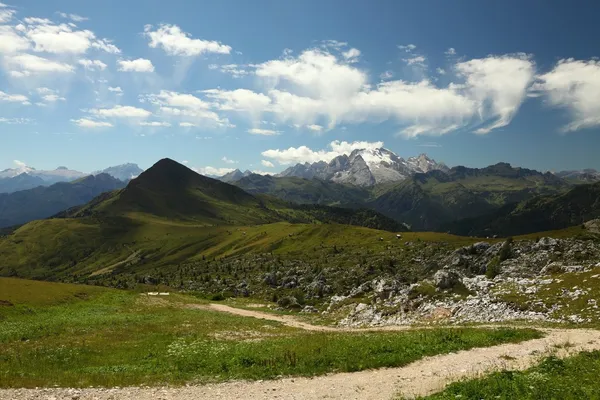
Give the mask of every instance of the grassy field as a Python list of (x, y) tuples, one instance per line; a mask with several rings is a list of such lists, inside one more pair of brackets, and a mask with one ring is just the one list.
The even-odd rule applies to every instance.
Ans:
[(600, 373), (600, 351), (594, 352), (585, 352), (573, 357), (562, 360), (552, 357), (545, 359), (540, 365), (522, 372), (505, 371), (496, 373), (484, 378), (451, 384), (443, 392), (421, 399), (434, 400), (476, 399), (525, 400), (546, 400), (550, 399), (571, 400), (600, 400), (600, 387), (598, 383), (598, 377)]
[(539, 337), (540, 333), (530, 329), (522, 330), (510, 329), (488, 330), (475, 328), (422, 330), (394, 333), (335, 333), (307, 332), (283, 326), (279, 323), (195, 309), (188, 306), (201, 301), (181, 295), (155, 297), (125, 291), (1, 278), (0, 285), (0, 302), (0, 387), (87, 386), (161, 385), (241, 379), (268, 379), (283, 375), (315, 375), (336, 371), (355, 371), (370, 368), (401, 366), (424, 356)]

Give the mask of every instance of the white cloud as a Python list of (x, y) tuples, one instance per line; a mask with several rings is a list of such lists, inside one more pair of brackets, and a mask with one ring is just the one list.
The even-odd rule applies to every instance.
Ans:
[(342, 98), (352, 94), (364, 88), (368, 80), (366, 73), (349, 65), (343, 64), (332, 54), (320, 50), (312, 49), (304, 52), (297, 58), (288, 58), (281, 60), (271, 60), (256, 66), (256, 75), (276, 85), (283, 83), (291, 84), (294, 88), (299, 90), (301, 96)]
[(115, 87), (110, 87), (109, 85), (108, 90), (111, 92), (117, 93), (122, 95), (123, 91), (119, 86)]
[(355, 48), (352, 48), (347, 51), (343, 52), (342, 55), (346, 61), (351, 63), (356, 62), (357, 62), (361, 54), (360, 50), (359, 50)]
[(217, 102), (217, 107), (223, 111), (235, 111), (246, 112), (255, 118), (259, 116), (263, 112), (267, 110), (271, 103), (271, 99), (266, 94), (258, 93), (245, 89), (238, 89), (230, 91), (217, 89), (208, 90), (202, 91), (207, 98)]
[(564, 132), (569, 132), (587, 128), (600, 126), (600, 60), (584, 60), (564, 59), (559, 61), (551, 71), (538, 77), (533, 89), (545, 95), (551, 105), (567, 109), (571, 116), (571, 122), (562, 128)]
[(162, 106), (177, 107), (189, 109), (200, 109), (205, 110), (210, 108), (210, 104), (193, 95), (185, 93), (181, 93), (173, 91), (162, 90), (157, 94), (152, 94), (145, 97), (144, 100), (149, 102), (155, 105)]
[[(445, 86), (437, 86), (433, 80), (425, 78), (418, 82), (409, 82), (401, 80), (388, 80), (372, 86), (366, 72), (347, 62), (344, 58), (320, 49), (309, 49), (295, 57), (287, 56), (283, 59), (267, 61), (253, 66), (263, 93), (243, 89), (233, 90), (212, 89), (201, 91), (219, 110), (249, 113), (255, 124), (262, 119), (262, 114), (271, 113), (281, 122), (301, 126), (324, 125), (331, 129), (341, 123), (380, 122), (393, 119), (401, 126), (400, 133), (409, 137), (421, 135), (442, 135), (457, 129), (476, 126), (476, 133), (482, 134), (506, 125), (511, 121), (526, 95), (526, 90), (533, 77), (535, 66), (529, 57), (521, 54), (496, 56), (459, 62), (452, 67), (457, 73), (457, 81)], [(421, 65), (427, 59), (419, 54), (406, 60), (414, 65)], [(335, 45), (328, 42), (325, 47), (329, 48)], [(411, 45), (403, 49), (415, 50)], [(382, 77), (392, 78), (391, 73)]]
[(119, 69), (117, 70), (125, 72), (154, 72), (154, 67), (151, 61), (143, 58), (132, 60), (118, 60)]
[(410, 44), (406, 45), (399, 45), (398, 48), (407, 52), (410, 52), (416, 49), (417, 46), (413, 44)]
[(314, 132), (322, 132), (324, 128), (323, 127), (323, 126), (315, 124), (310, 124), (312, 125), (307, 125), (306, 128)]
[(226, 163), (229, 164), (235, 164), (239, 162), (231, 159), (229, 159), (225, 156), (223, 156), (221, 160)]
[(445, 75), (446, 73), (446, 71), (442, 68), (437, 68), (436, 71), (439, 75)]
[(535, 65), (527, 55), (519, 54), (503, 56), (492, 56), (482, 59), (477, 59), (459, 63), (456, 66), (457, 73), (465, 78), (467, 87), (467, 96), (475, 101), (478, 105), (477, 113), (484, 123), (491, 119), (491, 123), (475, 131), (476, 133), (485, 134), (494, 129), (508, 125), (516, 113), (526, 96), (527, 89), (533, 80), (535, 69)]
[(426, 58), (423, 56), (416, 56), (403, 60), (409, 65), (424, 65)]
[(147, 110), (135, 107), (129, 106), (125, 106), (117, 105), (116, 107), (110, 108), (92, 109), (88, 110), (89, 113), (100, 117), (111, 118), (136, 118), (143, 119), (149, 117), (152, 113)]
[(189, 128), (192, 127), (196, 127), (197, 125), (193, 123), (189, 122), (180, 122), (179, 125), (181, 127), (185, 127)]
[(30, 42), (25, 38), (19, 35), (18, 31), (16, 31), (13, 27), (5, 25), (0, 25), (0, 53), (8, 54), (15, 53), (26, 50), (30, 48)]
[(83, 54), (89, 49), (96, 38), (95, 34), (89, 30), (75, 30), (68, 24), (55, 24), (51, 21), (47, 19), (37, 18), (25, 18), (24, 21), (27, 25), (23, 30), (24, 35), (34, 43), (34, 51), (60, 54), (64, 53)]
[(304, 145), (296, 148), (292, 147), (283, 150), (275, 149), (266, 150), (260, 154), (266, 158), (272, 159), (283, 165), (309, 162), (312, 163), (322, 161), (328, 162), (341, 155), (349, 155), (354, 149), (374, 149), (383, 147), (384, 142), (374, 142), (358, 141), (354, 142), (338, 141), (333, 141), (329, 144), (330, 150), (313, 150)]
[(217, 176), (221, 176), (234, 171), (236, 169), (230, 168), (216, 168), (211, 166), (207, 166), (205, 167), (195, 168), (191, 168), (195, 171), (200, 174), (204, 175)]
[(66, 101), (66, 98), (63, 97), (56, 94), (48, 94), (43, 96), (42, 97), (43, 101), (50, 103), (60, 101)]
[(261, 164), (266, 167), (271, 168), (275, 167), (273, 166), (275, 165), (271, 162), (267, 160), (261, 160)]
[(394, 75), (392, 71), (388, 70), (379, 75), (382, 80), (387, 80), (391, 79)]
[(162, 48), (167, 54), (175, 56), (196, 56), (205, 53), (230, 54), (231, 47), (216, 41), (210, 41), (199, 39), (192, 39), (189, 34), (184, 32), (176, 25), (161, 24), (155, 31), (152, 25), (146, 25), (144, 29), (144, 35), (150, 39), (149, 46), (152, 48)]
[(140, 126), (155, 127), (170, 127), (171, 125), (170, 123), (166, 122), (153, 121), (149, 122), (145, 121), (143, 121), (139, 123)]
[(9, 94), (2, 91), (0, 91), (0, 102), (15, 102), (20, 103), (25, 105), (29, 105), (30, 104), (27, 96), (18, 94)]
[(73, 66), (65, 63), (50, 60), (31, 54), (18, 54), (14, 55), (9, 55), (4, 57), (5, 66), (15, 74), (10, 75), (17, 77), (24, 77), (32, 74), (57, 73), (70, 73), (74, 71)]
[(229, 64), (220, 66), (216, 64), (210, 64), (208, 69), (214, 70), (218, 70), (223, 73), (229, 74), (234, 78), (241, 78), (251, 73), (247, 70), (245, 66), (236, 64)]
[(110, 54), (120, 54), (121, 52), (122, 51), (109, 40), (105, 39), (100, 39), (95, 41), (90, 45), (94, 48), (101, 50)]
[(249, 133), (255, 135), (272, 136), (281, 134), (281, 132), (273, 130), (256, 128), (252, 128), (247, 131)]
[(76, 120), (72, 119), (71, 122), (80, 127), (85, 128), (103, 128), (110, 127), (114, 126), (110, 123), (105, 121), (96, 121), (85, 118), (81, 118)]
[(87, 21), (89, 18), (77, 15), (78, 14), (68, 14), (63, 12), (59, 12), (61, 13), (58, 13), (62, 18), (69, 19), (75, 22), (80, 22)]
[(101, 61), (99, 60), (81, 59), (77, 62), (81, 65), (86, 69), (91, 71), (100, 70), (105, 70), (107, 67), (107, 65)]
[(0, 123), (13, 124), (15, 125), (20, 124), (28, 124), (32, 122), (32, 120), (28, 118), (10, 118), (0, 117)]
[(7, 8), (7, 6), (1, 3), (0, 4), (0, 23), (6, 23), (12, 20), (13, 17), (15, 13), (15, 10)]
[(455, 49), (451, 47), (452, 48), (448, 48), (448, 50), (444, 53), (447, 55), (454, 55), (456, 54), (456, 50)]

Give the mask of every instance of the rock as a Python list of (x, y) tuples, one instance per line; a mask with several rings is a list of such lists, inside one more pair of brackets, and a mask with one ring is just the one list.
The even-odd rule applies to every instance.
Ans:
[(315, 307), (308, 305), (301, 310), (301, 313), (318, 313), (318, 311)]
[(533, 247), (534, 250), (547, 250), (557, 246), (558, 245), (558, 241), (559, 240), (548, 237), (542, 237)]
[(488, 249), (489, 249), (491, 245), (487, 242), (477, 242), (472, 246), (478, 254), (484, 252)]
[(433, 277), (433, 282), (436, 287), (440, 289), (448, 289), (453, 287), (460, 281), (460, 277), (457, 272), (450, 270), (438, 270)]

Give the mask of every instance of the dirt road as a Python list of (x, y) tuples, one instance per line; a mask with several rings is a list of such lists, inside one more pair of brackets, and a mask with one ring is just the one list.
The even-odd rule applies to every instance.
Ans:
[[(425, 358), (404, 367), (335, 374), (312, 378), (289, 378), (272, 381), (247, 382), (243, 381), (178, 388), (130, 388), (108, 389), (82, 389), (0, 390), (0, 400), (141, 400), (274, 399), (306, 400), (311, 399), (345, 400), (354, 399), (390, 399), (400, 394), (409, 397), (430, 394), (440, 390), (448, 383), (464, 378), (473, 377), (501, 369), (524, 369), (537, 363), (540, 358), (553, 352), (561, 358), (584, 350), (600, 350), (600, 331), (577, 329), (547, 329), (547, 337), (514, 344), (507, 344), (485, 348), (478, 348), (455, 353)], [(274, 320), (301, 329), (327, 331), (337, 328), (317, 326), (298, 321), (290, 316), (273, 315), (256, 311), (236, 309), (222, 305), (200, 306), (222, 312), (228, 312), (243, 316)]]

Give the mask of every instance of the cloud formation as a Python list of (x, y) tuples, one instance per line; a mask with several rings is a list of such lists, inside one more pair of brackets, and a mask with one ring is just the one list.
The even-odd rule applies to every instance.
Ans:
[(328, 150), (313, 150), (304, 145), (296, 148), (292, 147), (285, 149), (273, 149), (267, 150), (261, 153), (263, 157), (271, 159), (282, 165), (301, 163), (312, 163), (322, 161), (328, 162), (341, 155), (349, 155), (354, 149), (374, 149), (383, 147), (384, 143), (380, 141), (374, 142), (358, 141), (352, 142), (340, 141), (336, 140), (331, 142)]
[(586, 128), (600, 126), (600, 60), (576, 60), (571, 58), (560, 60), (550, 72), (538, 76), (532, 90), (545, 95), (552, 106), (567, 109), (572, 121), (561, 129), (565, 132), (571, 132)]
[(231, 47), (216, 41), (211, 41), (191, 38), (189, 34), (184, 32), (176, 25), (162, 24), (155, 31), (153, 25), (146, 25), (144, 29), (144, 34), (150, 39), (149, 46), (152, 48), (162, 48), (168, 55), (177, 56), (197, 56), (204, 53), (208, 53), (229, 54), (231, 51)]

